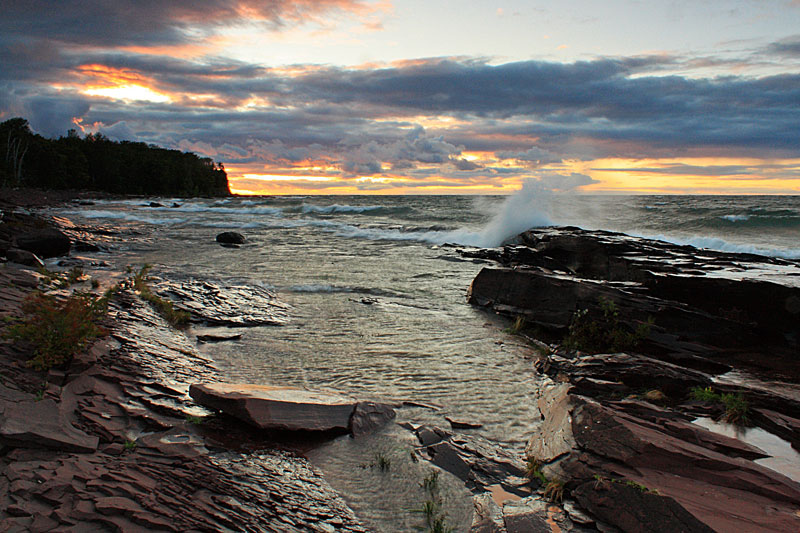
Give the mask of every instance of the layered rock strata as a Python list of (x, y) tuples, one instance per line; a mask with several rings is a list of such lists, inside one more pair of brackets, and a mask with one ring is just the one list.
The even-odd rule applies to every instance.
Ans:
[[(68, 367), (37, 374), (23, 364), (30, 354), (9, 342), (0, 346), (0, 372), (4, 378), (0, 393), (0, 529), (7, 531), (366, 531), (349, 508), (307, 460), (221, 418), (198, 424), (208, 412), (193, 404), (187, 394), (190, 383), (198, 379), (212, 380), (216, 369), (197, 353), (189, 339), (169, 326), (127, 288), (114, 297), (107, 326), (112, 334), (75, 358)], [(7, 267), (0, 270), (0, 313), (14, 316), (26, 292), (37, 285), (36, 273)]]
[[(563, 505), (544, 504), (541, 497), (500, 507), (483, 497), (476, 497), (473, 531), (516, 532), (520, 505), (530, 530), (603, 531), (800, 531), (800, 485), (797, 470), (788, 471), (795, 479), (759, 463), (769, 455), (764, 450), (704, 428), (695, 420), (731, 416), (721, 402), (704, 401), (697, 391), (739, 403), (741, 423), (754, 424), (788, 440), (797, 450), (800, 420), (800, 262), (751, 255), (714, 252), (606, 232), (592, 232), (574, 228), (547, 228), (525, 232), (503, 249), (463, 251), (464, 256), (498, 261), (502, 266), (484, 268), (471, 284), (470, 301), (510, 316), (525, 317), (519, 332), (537, 344), (540, 355), (534, 364), (542, 374), (538, 404), (541, 415), (526, 450), (529, 472), (552, 500), (564, 496)], [(636, 330), (642, 334), (625, 353), (596, 353), (566, 348), (559, 343), (573, 332), (580, 317), (602, 318), (604, 313), (634, 338)], [(577, 505), (586, 515), (570, 513)]]

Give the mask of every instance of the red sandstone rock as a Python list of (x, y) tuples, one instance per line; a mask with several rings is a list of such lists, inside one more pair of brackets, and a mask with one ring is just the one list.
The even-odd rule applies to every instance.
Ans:
[(342, 395), (335, 395), (284, 387), (277, 387), (265, 385), (214, 383), (209, 384), (193, 384), (190, 388), (190, 396), (201, 405), (225, 412), (259, 428), (266, 429), (320, 431), (337, 430), (347, 431), (350, 425), (350, 418), (358, 402), (353, 398)]

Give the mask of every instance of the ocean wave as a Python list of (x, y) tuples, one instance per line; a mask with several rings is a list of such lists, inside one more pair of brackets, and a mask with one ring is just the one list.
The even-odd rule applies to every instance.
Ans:
[(180, 224), (186, 222), (186, 218), (181, 218), (141, 216), (133, 213), (118, 211), (94, 210), (73, 210), (71, 211), (63, 211), (64, 214), (78, 215), (90, 219), (99, 219), (122, 220), (128, 222), (136, 222), (154, 225), (171, 225)]
[(724, 215), (719, 218), (732, 222), (746, 221), (751, 218), (750, 215)]
[(231, 215), (258, 215), (281, 216), (284, 211), (280, 208), (259, 206), (253, 207), (225, 207), (220, 204), (213, 204), (188, 203), (175, 207), (166, 207), (148, 208), (148, 210), (187, 213), (222, 214)]
[(398, 214), (411, 212), (411, 208), (402, 206), (392, 206), (370, 205), (363, 206), (334, 204), (326, 206), (321, 206), (310, 204), (303, 204), (299, 206), (285, 209), (288, 212), (293, 212), (307, 214)]
[(645, 238), (664, 241), (680, 245), (688, 245), (699, 248), (732, 253), (745, 253), (785, 259), (800, 259), (800, 248), (796, 249), (788, 248), (765, 248), (753, 245), (732, 243), (721, 238), (705, 236), (686, 236), (658, 235), (644, 234), (631, 232), (630, 235)]
[(746, 214), (726, 215), (719, 217), (719, 218), (738, 226), (753, 227), (775, 228), (779, 229), (800, 227), (800, 215), (792, 213), (787, 213), (783, 214), (758, 214), (750, 215)]

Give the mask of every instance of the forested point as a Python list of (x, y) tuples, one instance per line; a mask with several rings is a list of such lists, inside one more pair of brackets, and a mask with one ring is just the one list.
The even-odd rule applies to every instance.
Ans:
[(82, 189), (124, 194), (192, 196), (226, 196), (231, 194), (223, 164), (209, 158), (202, 158), (193, 153), (166, 149), (140, 142), (115, 142), (100, 134), (88, 134), (81, 138), (75, 129), (57, 139), (48, 139), (32, 132), (25, 118), (13, 118), (0, 124), (0, 187), (27, 187), (49, 189)]

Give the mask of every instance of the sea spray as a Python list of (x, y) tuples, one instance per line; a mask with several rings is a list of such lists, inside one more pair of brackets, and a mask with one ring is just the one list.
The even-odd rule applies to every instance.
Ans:
[(446, 240), (460, 244), (482, 247), (494, 247), (498, 246), (508, 239), (533, 227), (541, 227), (553, 224), (550, 211), (553, 192), (536, 180), (525, 180), (520, 190), (505, 199), (499, 207), (499, 211), (491, 219), (484, 228), (478, 231), (458, 230), (444, 233)]

